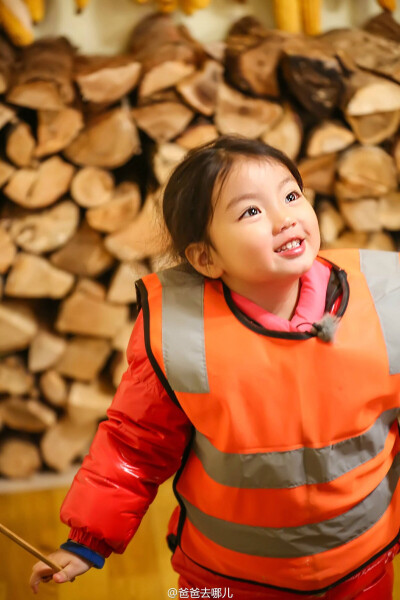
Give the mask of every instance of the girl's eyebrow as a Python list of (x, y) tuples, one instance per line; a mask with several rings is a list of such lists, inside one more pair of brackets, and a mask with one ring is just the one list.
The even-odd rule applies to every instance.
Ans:
[(246, 193), (238, 196), (234, 196), (228, 203), (225, 210), (229, 210), (233, 206), (241, 201), (246, 200), (254, 200), (259, 198), (259, 195), (256, 193)]

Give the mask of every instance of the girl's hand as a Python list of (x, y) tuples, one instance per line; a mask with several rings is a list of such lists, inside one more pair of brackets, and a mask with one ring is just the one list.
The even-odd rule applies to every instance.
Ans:
[(60, 566), (63, 570), (56, 572), (49, 566), (41, 561), (36, 563), (33, 567), (29, 583), (32, 590), (35, 595), (38, 591), (40, 581), (46, 583), (52, 580), (57, 583), (72, 582), (76, 576), (83, 574), (91, 568), (92, 563), (73, 553), (61, 549), (49, 555), (49, 558)]

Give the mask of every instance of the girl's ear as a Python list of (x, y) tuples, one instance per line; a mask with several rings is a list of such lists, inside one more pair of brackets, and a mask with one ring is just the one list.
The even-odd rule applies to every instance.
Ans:
[(222, 270), (213, 259), (209, 247), (203, 242), (196, 242), (189, 245), (185, 250), (185, 254), (188, 261), (196, 271), (203, 275), (214, 279), (219, 278), (222, 274)]

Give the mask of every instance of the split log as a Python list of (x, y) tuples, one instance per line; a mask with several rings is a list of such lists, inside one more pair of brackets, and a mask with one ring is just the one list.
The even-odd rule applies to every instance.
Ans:
[(8, 182), (15, 172), (15, 168), (8, 163), (4, 161), (0, 160), (0, 187), (1, 187), (6, 183)]
[(347, 121), (350, 125), (358, 141), (365, 145), (378, 145), (385, 140), (393, 136), (398, 130), (400, 122), (400, 110), (384, 112), (377, 112), (372, 114), (357, 116), (345, 115)]
[(364, 198), (359, 200), (339, 200), (339, 206), (340, 212), (349, 228), (354, 231), (369, 232), (375, 232), (380, 231), (382, 227), (379, 221), (379, 204), (376, 198)]
[(71, 333), (99, 337), (111, 338), (115, 336), (118, 331), (128, 319), (129, 308), (127, 306), (115, 305), (98, 299), (82, 292), (78, 291), (73, 293), (62, 303), (55, 326), (58, 331), (65, 333)]
[(338, 29), (329, 31), (322, 36), (322, 40), (329, 45), (335, 50), (348, 55), (355, 63), (359, 68), (376, 73), (400, 83), (400, 51), (399, 44), (389, 39), (378, 36), (362, 30), (354, 28), (355, 29)]
[(388, 233), (382, 232), (375, 232), (368, 235), (368, 237), (366, 245), (366, 249), (375, 250), (392, 251), (397, 251), (397, 249), (393, 239)]
[(0, 393), (4, 393), (12, 395), (22, 395), (30, 393), (33, 389), (34, 385), (33, 375), (27, 370), (20, 356), (9, 356), (0, 360)]
[(4, 94), (8, 90), (13, 74), (15, 68), (16, 54), (14, 49), (10, 43), (2, 36), (0, 38), (0, 94)]
[(396, 42), (400, 42), (400, 24), (394, 19), (393, 14), (389, 11), (382, 11), (381, 13), (375, 16), (369, 20), (364, 24), (363, 29), (367, 31), (372, 34), (377, 35), (384, 38), (392, 40)]
[(186, 154), (186, 150), (180, 145), (173, 143), (163, 143), (158, 145), (153, 157), (153, 167), (154, 173), (160, 185), (162, 185), (167, 182), (173, 170), (183, 159)]
[(189, 150), (198, 146), (211, 142), (218, 137), (218, 133), (214, 124), (206, 122), (195, 122), (186, 129), (175, 141), (178, 145), (187, 150)]
[(114, 168), (125, 164), (132, 156), (141, 152), (140, 140), (129, 110), (125, 108), (117, 108), (91, 118), (84, 128), (64, 151), (65, 156), (77, 165)]
[(145, 262), (133, 261), (131, 262), (122, 262), (114, 273), (110, 285), (107, 296), (107, 301), (122, 304), (137, 303), (137, 298), (135, 285), (135, 281), (143, 277), (150, 272)]
[(365, 248), (368, 242), (368, 234), (365, 232), (355, 232), (347, 230), (343, 233), (335, 240), (330, 243), (328, 247), (331, 248)]
[(48, 38), (39, 40), (22, 50), (19, 62), (19, 68), (16, 73), (15, 83), (9, 91), (7, 99), (10, 103), (38, 110), (61, 110), (65, 104), (70, 104), (74, 99), (75, 93), (72, 81), (72, 74), (74, 58), (74, 50), (70, 43), (64, 38)]
[(37, 320), (32, 310), (27, 306), (18, 302), (4, 301), (0, 305), (0, 353), (9, 353), (27, 348), (36, 334), (38, 329), (38, 325)]
[(112, 362), (111, 367), (111, 371), (112, 383), (116, 389), (119, 385), (123, 375), (128, 367), (128, 363), (125, 352), (118, 352), (115, 356)]
[(91, 381), (96, 378), (101, 370), (104, 366), (110, 354), (111, 350), (110, 341), (103, 339), (98, 339), (78, 336), (72, 338), (67, 341), (66, 347), (59, 361), (55, 364), (54, 369), (60, 374), (73, 379), (84, 381)]
[(182, 25), (176, 25), (170, 15), (155, 13), (141, 20), (133, 29), (128, 47), (135, 60), (142, 64), (142, 77), (139, 88), (139, 96), (142, 97), (173, 86), (203, 61), (205, 54), (201, 45), (192, 38), (187, 28)]
[(400, 230), (400, 193), (397, 191), (389, 194), (379, 199), (378, 214), (378, 219), (381, 226), (390, 231), (396, 231)]
[(222, 80), (223, 74), (223, 68), (221, 64), (215, 61), (208, 60), (204, 64), (201, 70), (185, 78), (176, 85), (176, 88), (188, 105), (196, 111), (206, 116), (210, 116), (214, 114), (216, 106), (217, 96), (217, 89)]
[(4, 193), (12, 200), (23, 207), (30, 208), (42, 208), (51, 205), (67, 191), (74, 173), (74, 167), (67, 163), (57, 156), (53, 156), (40, 164), (37, 169), (23, 168), (16, 171), (11, 177), (4, 189)]
[(141, 197), (138, 185), (132, 182), (127, 181), (120, 184), (116, 189), (111, 200), (105, 204), (87, 210), (86, 215), (87, 221), (92, 228), (99, 231), (110, 233), (118, 230), (125, 226), (131, 221), (133, 221), (138, 214), (141, 206)]
[(48, 429), (42, 437), (40, 443), (40, 447), (43, 459), (47, 466), (59, 472), (63, 472), (69, 469), (76, 459), (81, 458), (87, 451), (94, 435), (96, 428), (96, 423), (82, 423), (78, 421), (75, 422), (68, 418), (62, 418), (54, 426)]
[(37, 131), (38, 143), (34, 153), (36, 157), (41, 157), (58, 152), (65, 149), (77, 136), (84, 126), (83, 119), (81, 111), (68, 107), (58, 111), (38, 110), (38, 124)]
[[(14, 110), (6, 104), (0, 103), (0, 129), (1, 129), (8, 123), (17, 121), (16, 120), (16, 114)], [(0, 88), (1, 86), (1, 73), (0, 75)]]
[(333, 196), (337, 158), (337, 153), (327, 154), (311, 158), (304, 159), (299, 162), (298, 167), (303, 180), (304, 186), (313, 190), (318, 194)]
[(169, 240), (168, 235), (161, 221), (160, 208), (159, 200), (153, 195), (147, 198), (143, 207), (138, 216), (131, 224), (115, 233), (108, 235), (105, 240), (105, 245), (108, 251), (121, 261), (141, 260), (164, 252), (168, 246)]
[(130, 320), (125, 323), (112, 339), (111, 342), (112, 348), (117, 351), (126, 353), (129, 341), (135, 324), (135, 320)]
[(337, 169), (339, 180), (336, 185), (336, 193), (340, 199), (352, 199), (373, 198), (382, 196), (394, 191), (397, 187), (397, 177), (395, 164), (393, 158), (381, 148), (376, 146), (361, 146), (351, 148), (344, 153), (338, 162)]
[(342, 216), (335, 208), (331, 202), (327, 200), (324, 200), (320, 202), (319, 201), (317, 213), (321, 237), (321, 241), (324, 247), (328, 247), (330, 243), (334, 242), (345, 228), (345, 223)]
[(44, 258), (22, 252), (17, 254), (7, 278), (5, 286), (5, 294), (9, 296), (23, 298), (51, 298), (56, 299), (64, 297), (71, 289), (75, 280), (73, 275), (51, 265), (49, 261)]
[(259, 137), (268, 130), (272, 128), (283, 115), (283, 110), (281, 106), (266, 100), (251, 98), (246, 96), (230, 87), (225, 84), (221, 84), (218, 88), (217, 105), (215, 116), (215, 123), (219, 132), (223, 134), (230, 134), (235, 133), (252, 139)]
[(392, 152), (394, 159), (397, 171), (400, 173), (400, 136), (399, 138), (398, 136), (393, 145), (393, 149)]
[(73, 236), (77, 229), (79, 222), (79, 209), (72, 201), (65, 201), (56, 205), (54, 208), (24, 217), (13, 220), (9, 231), (11, 237), (17, 245), (26, 251), (35, 254), (40, 254), (54, 250), (62, 246)]
[(34, 154), (36, 143), (36, 141), (33, 135), (30, 127), (27, 123), (20, 121), (12, 129), (8, 135), (6, 145), (6, 153), (8, 158), (18, 167), (27, 167), (31, 165)]
[(75, 291), (79, 291), (91, 296), (100, 300), (106, 300), (106, 295), (107, 291), (105, 286), (99, 282), (89, 278), (81, 277), (78, 282), (75, 288)]
[(83, 99), (89, 102), (111, 104), (120, 99), (125, 95), (134, 89), (138, 81), (141, 69), (141, 64), (128, 55), (120, 55), (115, 57), (97, 56), (79, 56), (75, 61), (75, 69), (74, 78), (78, 85)]
[(261, 137), (264, 142), (280, 150), (289, 156), (293, 160), (295, 160), (299, 154), (302, 143), (303, 133), (302, 123), (300, 118), (287, 103), (285, 105), (283, 114), (279, 120), (272, 126), (272, 128), (264, 132)]
[(390, 112), (400, 110), (400, 86), (392, 81), (360, 70), (355, 70), (344, 80), (345, 84), (343, 93), (340, 100), (340, 105), (346, 116), (360, 116), (374, 114), (378, 112)]
[(71, 386), (67, 406), (67, 415), (73, 421), (80, 424), (90, 424), (106, 417), (106, 412), (112, 401), (114, 393), (111, 389), (98, 382), (87, 384), (78, 382), (74, 382)]
[(194, 116), (194, 112), (180, 102), (164, 101), (140, 106), (132, 110), (132, 114), (137, 124), (138, 128), (142, 130), (150, 137), (154, 140), (160, 143), (168, 141), (184, 131)]
[(26, 479), (30, 477), (39, 470), (42, 464), (38, 447), (32, 441), (11, 437), (2, 442), (0, 446), (0, 474), (11, 479)]
[(266, 30), (256, 18), (247, 16), (236, 22), (230, 30), (227, 37), (225, 58), (227, 78), (234, 86), (244, 92), (259, 96), (277, 98), (281, 95), (278, 76), (280, 62), (283, 55), (283, 48), (289, 37), (287, 32)]
[(0, 411), (4, 424), (11, 429), (24, 432), (35, 433), (41, 433), (51, 426), (56, 422), (57, 418), (55, 411), (41, 402), (33, 398), (21, 398), (17, 396), (13, 396), (3, 401), (0, 405)]
[(42, 373), (39, 379), (39, 387), (45, 399), (51, 404), (56, 407), (60, 407), (62, 408), (66, 406), (68, 394), (68, 386), (64, 378), (55, 370), (49, 370)]
[(71, 182), (71, 194), (74, 200), (82, 207), (87, 208), (99, 206), (111, 200), (114, 189), (114, 178), (111, 173), (103, 169), (96, 167), (84, 167), (78, 171)]
[(323, 121), (311, 131), (309, 137), (306, 150), (307, 156), (312, 157), (339, 152), (345, 149), (355, 141), (355, 134), (339, 122), (331, 121)]
[(285, 42), (284, 55), (281, 62), (284, 77), (292, 93), (309, 112), (321, 118), (328, 118), (339, 103), (340, 98), (343, 92), (343, 69), (330, 45), (319, 39), (296, 37)]
[(15, 258), (17, 250), (15, 245), (8, 231), (6, 231), (0, 224), (0, 274), (6, 273), (12, 264)]
[(30, 345), (28, 355), (28, 367), (30, 372), (34, 373), (46, 370), (54, 366), (59, 361), (65, 350), (66, 346), (66, 339), (56, 335), (50, 331), (48, 331), (41, 329), (33, 339)]
[(222, 40), (215, 40), (210, 42), (205, 42), (203, 45), (203, 49), (207, 56), (221, 63), (225, 62), (224, 61), (227, 43)]
[(114, 258), (105, 247), (103, 239), (98, 233), (94, 231), (84, 222), (77, 232), (62, 248), (51, 255), (51, 260), (52, 264), (61, 269), (77, 275), (92, 277), (96, 277), (110, 268), (114, 262)]

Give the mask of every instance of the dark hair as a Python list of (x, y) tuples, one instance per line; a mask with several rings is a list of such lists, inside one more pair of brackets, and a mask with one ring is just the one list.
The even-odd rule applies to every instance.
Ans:
[(221, 136), (209, 143), (192, 149), (175, 169), (170, 177), (165, 189), (163, 199), (163, 217), (176, 252), (180, 257), (185, 258), (185, 250), (191, 243), (203, 241), (210, 243), (207, 233), (207, 228), (213, 214), (212, 197), (217, 179), (222, 183), (230, 171), (234, 163), (241, 158), (275, 161), (287, 167), (302, 191), (303, 185), (300, 173), (292, 160), (279, 150), (260, 141), (237, 136), (229, 136)]

